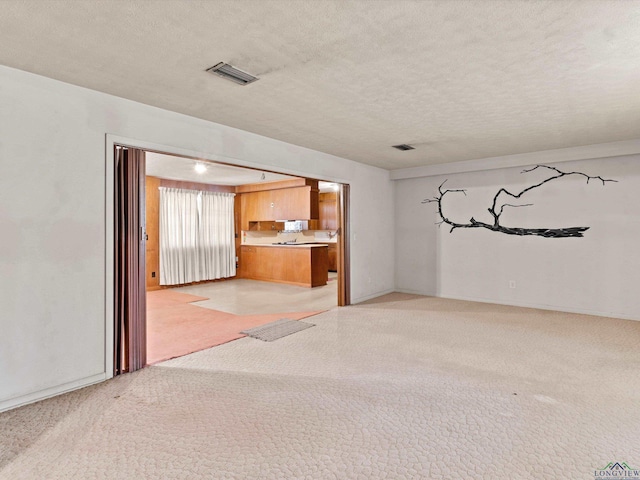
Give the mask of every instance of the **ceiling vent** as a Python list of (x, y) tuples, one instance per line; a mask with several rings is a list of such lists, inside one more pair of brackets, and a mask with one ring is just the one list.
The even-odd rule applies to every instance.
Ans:
[(259, 79), (254, 76), (240, 70), (230, 65), (223, 62), (220, 62), (214, 66), (207, 69), (206, 71), (211, 73), (216, 74), (226, 79), (234, 82), (241, 85), (246, 85), (255, 81)]
[(391, 146), (394, 148), (402, 151), (406, 151), (415, 149), (416, 148), (412, 146), (407, 144), (399, 144), (401, 145), (397, 145)]

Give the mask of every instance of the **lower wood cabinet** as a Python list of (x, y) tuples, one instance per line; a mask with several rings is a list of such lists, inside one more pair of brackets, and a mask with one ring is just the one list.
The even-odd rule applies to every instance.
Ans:
[(328, 246), (328, 270), (336, 272), (337, 270), (337, 243), (329, 243)]
[(327, 285), (329, 265), (328, 246), (250, 246), (242, 245), (240, 253), (240, 276), (244, 278), (290, 284), (309, 287)]

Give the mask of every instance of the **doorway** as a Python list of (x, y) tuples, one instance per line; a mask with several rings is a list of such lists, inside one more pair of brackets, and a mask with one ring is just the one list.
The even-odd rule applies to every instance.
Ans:
[[(157, 236), (155, 230), (146, 217), (149, 211), (146, 207), (150, 197), (145, 165), (145, 155), (170, 155), (151, 150), (144, 150), (128, 147), (116, 146), (114, 156), (116, 165), (124, 165), (120, 157), (124, 155), (127, 159), (126, 163), (137, 163), (136, 176), (123, 177), (116, 172), (116, 191), (129, 191), (130, 204), (127, 209), (117, 206), (114, 210), (116, 225), (124, 224), (130, 226), (129, 233), (138, 232), (141, 237), (136, 240), (138, 248), (116, 249), (115, 255), (116, 265), (138, 265), (137, 270), (116, 268), (115, 277), (115, 284), (127, 291), (129, 296), (115, 295), (114, 347), (114, 375), (139, 369), (147, 363), (146, 338), (147, 329), (146, 310), (142, 311), (147, 283), (150, 278), (158, 278), (159, 265), (148, 258), (150, 236)], [(348, 212), (349, 185), (337, 184), (335, 203), (337, 214), (333, 231), (336, 247), (336, 255), (335, 262), (337, 273), (334, 280), (337, 284), (336, 304), (340, 306), (349, 305), (349, 297)], [(231, 165), (179, 155), (180, 159), (191, 164), (195, 162), (206, 165), (219, 165), (229, 168), (239, 168)], [(201, 314), (205, 311), (208, 298), (204, 296), (195, 300), (194, 310)], [(201, 288), (203, 284), (196, 284), (171, 290), (188, 296), (193, 294), (186, 291)], [(242, 245), (242, 231), (237, 221), (236, 248)], [(116, 355), (120, 357), (133, 355), (137, 360), (125, 362), (116, 359)], [(263, 178), (267, 175), (282, 175), (278, 173), (246, 169), (260, 174)], [(136, 307), (132, 310), (123, 309), (123, 304)], [(133, 182), (138, 187), (134, 190), (130, 189)], [(137, 296), (138, 303), (130, 301)], [(117, 182), (124, 182), (120, 187)]]

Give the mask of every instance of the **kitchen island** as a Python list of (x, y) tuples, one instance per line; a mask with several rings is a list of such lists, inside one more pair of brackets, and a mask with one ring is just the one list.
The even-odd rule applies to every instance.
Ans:
[(307, 287), (314, 287), (326, 285), (328, 280), (328, 245), (315, 243), (299, 244), (275, 245), (270, 244), (244, 245), (240, 246), (239, 267), (239, 276), (243, 278), (289, 284)]

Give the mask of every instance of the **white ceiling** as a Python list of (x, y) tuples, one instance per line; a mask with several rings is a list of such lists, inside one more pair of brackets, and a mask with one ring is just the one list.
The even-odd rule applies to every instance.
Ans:
[[(640, 112), (640, 0), (476, 0), (464, 1), (240, 0), (104, 0), (86, 1), (2, 0), (0, 7), (0, 63), (159, 107), (202, 118), (365, 163), (394, 169), (639, 138)], [(203, 71), (222, 60), (259, 77), (260, 81), (241, 87)], [(416, 151), (398, 152), (389, 146), (402, 143), (416, 145)]]
[[(216, 185), (234, 186), (290, 180), (298, 177), (258, 170), (222, 164), (205, 160), (193, 159), (152, 152), (146, 152), (145, 161), (146, 175), (159, 178)], [(338, 184), (330, 182), (318, 181), (319, 192), (332, 192), (337, 190)], [(206, 170), (200, 173), (195, 170), (195, 166), (200, 163), (206, 166)]]
[[(151, 152), (145, 154), (146, 175), (161, 178), (208, 184), (233, 186), (249, 184), (271, 182), (292, 179), (297, 177), (215, 163), (204, 160), (198, 160)], [(198, 162), (207, 166), (206, 171), (199, 173), (195, 171), (195, 166)]]

